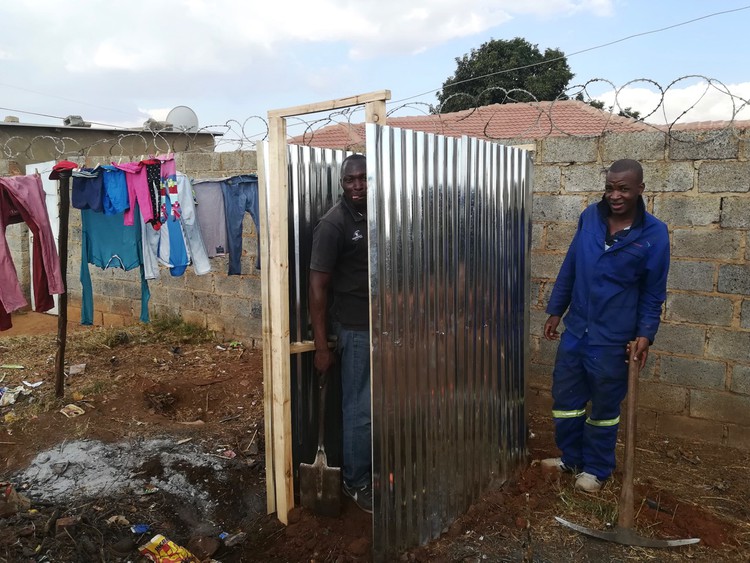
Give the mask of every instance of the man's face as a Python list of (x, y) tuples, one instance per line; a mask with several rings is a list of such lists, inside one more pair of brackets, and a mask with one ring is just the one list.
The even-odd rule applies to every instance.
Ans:
[(629, 170), (624, 172), (608, 172), (606, 176), (605, 187), (605, 198), (613, 215), (622, 218), (631, 218), (635, 217), (638, 199), (644, 188), (643, 182), (638, 182), (636, 171)]
[(367, 202), (367, 184), (366, 161), (361, 159), (347, 161), (342, 169), (341, 184), (345, 198), (353, 207), (359, 211), (365, 211)]

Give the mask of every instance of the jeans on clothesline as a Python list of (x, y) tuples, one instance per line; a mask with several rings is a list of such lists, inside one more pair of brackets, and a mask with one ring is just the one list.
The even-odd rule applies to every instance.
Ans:
[[(246, 212), (250, 213), (255, 225), (256, 231), (260, 237), (258, 182), (257, 175), (241, 175), (227, 179), (221, 183), (224, 196), (224, 201), (227, 231), (227, 249), (229, 257), (228, 275), (241, 275), (241, 268), (243, 219)], [(256, 268), (260, 268), (260, 252), (258, 247), (256, 254)]]

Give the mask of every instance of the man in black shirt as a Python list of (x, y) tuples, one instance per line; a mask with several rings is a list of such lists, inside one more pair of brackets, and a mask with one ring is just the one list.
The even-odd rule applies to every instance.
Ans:
[[(367, 206), (367, 177), (365, 156), (355, 153), (342, 162), (340, 183), (344, 193), (341, 198), (320, 220), (314, 231), (310, 273), (309, 301), (315, 348), (314, 367), (322, 373), (327, 372), (335, 361), (334, 353), (328, 348), (327, 329), (329, 316), (338, 339), (337, 348), (341, 362), (343, 429), (343, 490), (364, 511), (372, 513), (371, 457), (370, 365), (368, 257)], [(334, 298), (329, 308), (328, 299), (330, 288)]]

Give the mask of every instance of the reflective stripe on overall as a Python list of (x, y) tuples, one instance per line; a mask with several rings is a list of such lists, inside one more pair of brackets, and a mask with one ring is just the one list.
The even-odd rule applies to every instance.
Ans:
[[(620, 405), (627, 393), (627, 382), (626, 345), (604, 346), (589, 346), (587, 333), (580, 340), (567, 331), (561, 337), (553, 373), (553, 411), (557, 446), (561, 450), (563, 462), (568, 466), (594, 475), (601, 479), (609, 477), (615, 466), (615, 450), (617, 431), (620, 418)], [(590, 415), (586, 417), (586, 406), (590, 402)]]

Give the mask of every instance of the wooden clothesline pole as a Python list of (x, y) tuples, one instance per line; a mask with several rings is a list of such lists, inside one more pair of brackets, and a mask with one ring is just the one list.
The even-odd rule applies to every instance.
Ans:
[(55, 396), (61, 399), (64, 395), (64, 371), (67, 329), (67, 269), (68, 247), (69, 212), (70, 203), (69, 184), (72, 171), (59, 171), (59, 210), (58, 251), (64, 292), (59, 296), (58, 305), (58, 320), (57, 349), (55, 361)]

